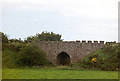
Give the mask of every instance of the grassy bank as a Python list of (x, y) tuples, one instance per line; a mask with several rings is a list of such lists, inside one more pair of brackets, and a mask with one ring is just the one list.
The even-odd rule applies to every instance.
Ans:
[(88, 71), (82, 70), (84, 71), (78, 70), (68, 70), (52, 69), (42, 69), (44, 68), (36, 69), (30, 69), (26, 68), (28, 69), (3, 69), (2, 74), (3, 74), (2, 77), (4, 79), (118, 79), (118, 71)]

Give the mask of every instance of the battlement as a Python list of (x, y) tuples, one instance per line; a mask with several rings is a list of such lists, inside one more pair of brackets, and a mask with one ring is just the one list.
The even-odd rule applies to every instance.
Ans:
[(94, 40), (96, 41), (87, 40), (89, 41), (84, 40), (80, 41), (81, 40), (71, 41), (43, 41), (37, 40), (39, 41), (35, 41), (38, 42), (51, 43), (75, 43), (79, 44), (77, 43), (90, 44), (115, 44), (116, 42), (117, 41), (110, 42), (98, 41)]

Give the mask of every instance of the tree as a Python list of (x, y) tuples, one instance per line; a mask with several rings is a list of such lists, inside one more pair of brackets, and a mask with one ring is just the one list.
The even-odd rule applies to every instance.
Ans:
[(46, 32), (48, 31), (44, 32), (43, 31), (40, 35), (39, 33), (34, 36), (31, 36), (27, 37), (26, 41), (25, 39), (25, 42), (29, 42), (37, 40), (46, 41), (62, 41), (61, 36), (60, 34), (56, 34), (52, 32)]
[(46, 41), (61, 41), (61, 35), (53, 33), (54, 32), (49, 32), (45, 31), (47, 32), (42, 32), (42, 33), (37, 35), (38, 39)]

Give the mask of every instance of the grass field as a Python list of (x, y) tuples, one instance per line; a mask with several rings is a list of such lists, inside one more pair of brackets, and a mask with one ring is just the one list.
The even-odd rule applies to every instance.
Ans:
[(2, 72), (3, 72), (2, 75), (3, 73), (2, 78), (5, 79), (118, 79), (118, 72), (116, 71), (87, 71), (83, 70), (85, 71), (77, 70), (66, 70), (50, 69), (3, 69)]

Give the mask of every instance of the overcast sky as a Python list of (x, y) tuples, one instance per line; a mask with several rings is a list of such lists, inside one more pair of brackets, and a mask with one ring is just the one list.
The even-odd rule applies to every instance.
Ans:
[(24, 39), (28, 36), (31, 36), (37, 34), (35, 33), (40, 33), (43, 31), (51, 31), (62, 35), (62, 39), (63, 39), (66, 41), (85, 40), (96, 40), (113, 41), (117, 41), (118, 39), (118, 1), (120, 0), (3, 0), (2, 3), (2, 23), (0, 23), (0, 25), (2, 28), (0, 31), (4, 32), (5, 33), (10, 37), (8, 38), (20, 38)]

